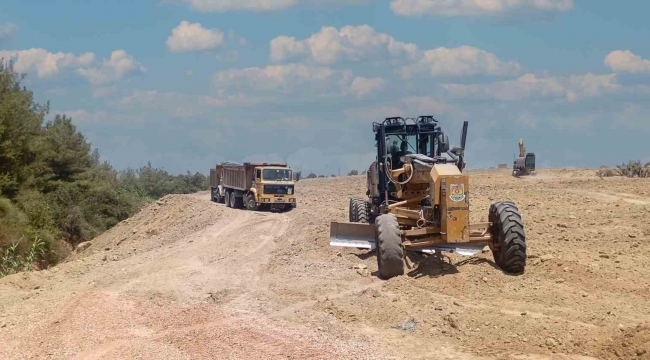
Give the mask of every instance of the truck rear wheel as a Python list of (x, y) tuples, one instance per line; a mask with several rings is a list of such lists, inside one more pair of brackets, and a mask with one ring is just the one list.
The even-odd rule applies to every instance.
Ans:
[(227, 207), (231, 207), (231, 192), (228, 190), (226, 190), (225, 193), (225, 203)]
[(508, 273), (519, 274), (525, 272), (526, 261), (527, 257), (526, 250), (526, 238), (522, 219), (517, 207), (513, 202), (506, 201), (492, 204), (489, 211), (489, 220), (492, 224), (491, 226), (492, 242), (491, 246), (495, 262), (503, 270)]
[(230, 207), (232, 208), (236, 208), (235, 203), (235, 198), (236, 200), (235, 194), (236, 193), (232, 192), (230, 194)]
[(404, 271), (403, 246), (401, 232), (397, 219), (394, 214), (383, 214), (376, 218), (375, 222), (376, 232), (376, 242), (378, 269), (380, 278), (386, 280), (396, 276), (403, 275)]

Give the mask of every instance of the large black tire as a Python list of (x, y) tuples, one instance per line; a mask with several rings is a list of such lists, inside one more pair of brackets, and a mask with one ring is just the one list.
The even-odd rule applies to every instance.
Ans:
[(231, 207), (231, 192), (228, 190), (226, 190), (225, 193), (225, 203), (227, 207)]
[(404, 271), (403, 245), (402, 241), (401, 232), (397, 219), (394, 214), (384, 214), (377, 217), (375, 222), (377, 247), (377, 257), (379, 276), (382, 279), (387, 280), (393, 277), (403, 275)]
[(247, 209), (252, 211), (257, 210), (257, 204), (256, 204), (254, 195), (251, 193), (246, 196), (246, 203), (245, 205)]
[(493, 239), (491, 246), (495, 262), (504, 271), (508, 273), (519, 274), (523, 273), (525, 270), (527, 255), (526, 250), (526, 240), (523, 222), (522, 218), (516, 205), (510, 201), (492, 203), (489, 212), (489, 221), (492, 223), (491, 228), (491, 232)]
[(354, 198), (350, 198), (349, 219), (350, 222), (365, 223), (369, 223), (370, 215), (370, 205), (365, 199), (352, 197)]

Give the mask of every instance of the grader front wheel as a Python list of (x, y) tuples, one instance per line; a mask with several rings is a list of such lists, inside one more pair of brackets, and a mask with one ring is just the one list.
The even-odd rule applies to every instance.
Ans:
[(403, 243), (402, 245), (401, 231), (396, 217), (390, 213), (378, 216), (375, 221), (376, 231), (376, 243), (379, 278), (386, 280), (404, 274)]
[(527, 257), (526, 250), (526, 238), (522, 219), (517, 207), (513, 202), (506, 201), (492, 204), (489, 211), (489, 220), (492, 224), (491, 231), (493, 239), (491, 246), (495, 262), (503, 270), (508, 273), (519, 274), (525, 272), (526, 261)]

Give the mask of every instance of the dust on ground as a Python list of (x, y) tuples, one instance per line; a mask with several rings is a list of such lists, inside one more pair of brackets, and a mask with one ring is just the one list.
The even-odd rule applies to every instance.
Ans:
[(365, 194), (365, 176), (301, 180), (296, 185), (299, 207), (288, 213), (253, 212), (233, 209), (209, 201), (209, 194), (169, 195), (92, 241), (92, 246), (50, 270), (12, 275), (0, 280), (0, 359), (126, 358), (168, 359), (287, 359), (650, 359), (650, 179), (598, 178), (593, 170), (541, 169), (536, 176), (513, 178), (508, 170), (470, 171), (471, 217), (474, 222), (486, 221), (490, 203), (501, 200), (515, 200), (524, 219), (530, 257), (525, 274), (511, 277), (498, 270), (487, 251), (471, 258), (448, 254), (443, 257), (414, 255), (417, 262), (404, 276), (385, 281), (376, 278), (376, 257), (369, 251), (329, 246), (329, 221), (347, 221), (348, 197)]

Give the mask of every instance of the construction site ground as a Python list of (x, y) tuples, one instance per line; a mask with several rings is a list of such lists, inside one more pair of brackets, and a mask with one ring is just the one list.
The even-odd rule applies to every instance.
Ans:
[(421, 260), (403, 276), (386, 281), (376, 278), (376, 255), (366, 250), (329, 246), (329, 221), (347, 221), (349, 196), (365, 196), (365, 176), (305, 179), (296, 184), (299, 207), (287, 213), (255, 212), (231, 209), (210, 201), (208, 192), (191, 195), (168, 195), (94, 240), (89, 247), (49, 270), (16, 274), (0, 279), (0, 359), (535, 359), (650, 359), (650, 179), (598, 178), (593, 170), (567, 169), (539, 170), (537, 176), (514, 178), (509, 170), (469, 171), (472, 222), (487, 221), (489, 204), (501, 200), (515, 200), (524, 218), (529, 258), (525, 275), (507, 275), (496, 267), (488, 250), (471, 258), (448, 253), (445, 257), (413, 255)]

